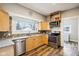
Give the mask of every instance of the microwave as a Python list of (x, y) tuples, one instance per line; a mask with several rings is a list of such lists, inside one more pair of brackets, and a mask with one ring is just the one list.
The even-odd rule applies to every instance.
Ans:
[(60, 25), (60, 21), (55, 21), (48, 23), (50, 24), (50, 28), (57, 27), (61, 26)]

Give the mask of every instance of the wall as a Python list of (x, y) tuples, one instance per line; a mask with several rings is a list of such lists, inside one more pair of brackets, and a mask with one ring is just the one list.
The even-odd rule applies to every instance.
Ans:
[[(78, 42), (78, 17), (74, 16), (76, 17), (71, 17), (63, 18), (61, 22), (61, 40), (66, 41), (70, 41), (68, 40), (75, 42)], [(69, 26), (70, 28), (70, 30), (71, 31), (67, 32), (63, 30), (65, 26)], [(70, 35), (70, 39), (69, 40), (69, 35)], [(63, 42), (62, 41), (62, 43), (63, 43)]]
[[(62, 12), (61, 15), (61, 20), (64, 18), (76, 16), (79, 16), (79, 7), (75, 8), (68, 10)], [(63, 40), (64, 42), (62, 35), (61, 37), (61, 46), (63, 46)], [(47, 20), (49, 20), (49, 18), (51, 17), (47, 16)], [(62, 25), (60, 30), (62, 31)], [(79, 35), (78, 36), (79, 38)], [(79, 42), (79, 39), (78, 40)]]
[(52, 32), (56, 31), (60, 31), (60, 27), (53, 27), (52, 30)]
[(32, 19), (37, 19), (39, 21), (45, 20), (45, 17), (42, 15), (30, 9), (24, 7), (18, 4), (12, 3), (3, 3), (5, 4), (0, 4), (1, 8), (2, 8), (7, 11), (10, 15), (17, 15), (25, 17), (34, 18)]
[(79, 7), (77, 8), (72, 9), (62, 12), (61, 17), (62, 15), (62, 18), (70, 17), (75, 16), (79, 16)]
[[(72, 9), (62, 12), (61, 16), (61, 20), (64, 18), (72, 17), (77, 16), (79, 16), (79, 8), (76, 8)], [(62, 47), (64, 45), (63, 42), (64, 40), (62, 34), (61, 37), (61, 41), (62, 45), (61, 43)], [(61, 27), (61, 32), (62, 30), (62, 25)], [(78, 25), (78, 24), (77, 23), (77, 25)], [(78, 35), (78, 37), (79, 37), (79, 36)]]
[(34, 20), (41, 21), (45, 20), (45, 16), (42, 15), (30, 9), (26, 8), (25, 7), (15, 3), (0, 3), (0, 9), (3, 9), (8, 12), (10, 16), (15, 16), (22, 17), (27, 19), (27, 18), (32, 20), (33, 19)]
[(78, 52), (79, 50), (79, 15), (78, 17)]
[[(76, 8), (75, 8), (68, 10), (61, 12), (61, 18), (63, 18), (75, 16), (79, 16), (79, 7), (78, 7)], [(49, 18), (51, 17), (47, 16), (47, 20), (51, 20)]]

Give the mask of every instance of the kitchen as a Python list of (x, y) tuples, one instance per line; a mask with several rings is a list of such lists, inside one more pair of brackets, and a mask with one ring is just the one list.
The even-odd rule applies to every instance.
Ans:
[[(72, 51), (71, 51), (70, 50), (68, 51), (68, 49), (65, 49), (65, 47), (64, 47), (64, 40), (68, 37), (68, 39), (70, 39), (70, 36), (68, 36), (65, 38), (65, 35), (63, 34), (64, 33), (64, 30), (63, 30), (64, 26), (63, 25), (66, 24), (67, 25), (67, 23), (66, 22), (69, 22), (69, 20), (67, 21), (66, 22), (65, 21), (63, 21), (64, 18), (68, 18), (69, 19), (68, 17), (75, 17), (74, 19), (79, 19), (79, 7), (78, 6), (79, 6), (79, 4), (76, 3), (70, 3), (70, 4), (62, 4), (60, 3), (61, 4), (53, 5), (53, 4), (47, 3), (47, 4), (44, 4), (44, 3), (31, 4), (30, 2), (28, 5), (27, 3), (22, 3), (20, 4), (20, 3), (2, 3), (2, 4), (0, 4), (0, 56), (64, 56), (64, 55), (71, 55), (72, 56), (72, 55), (78, 55), (78, 52), (79, 50), (78, 49), (79, 49), (79, 47), (78, 47), (78, 42), (79, 40), (78, 40), (78, 37), (77, 34), (74, 34), (72, 37), (75, 37), (76, 36), (77, 38), (76, 38), (76, 41), (77, 42), (76, 45), (77, 46), (76, 49), (75, 48), (76, 52), (73, 53), (73, 54), (72, 53), (70, 54), (69, 51), (72, 52)], [(79, 28), (79, 26), (78, 26), (79, 24), (77, 22), (79, 22), (79, 20), (76, 21), (73, 21), (73, 23), (75, 22), (75, 24), (74, 24), (75, 26), (73, 28), (75, 27), (77, 29)], [(75, 33), (75, 31), (77, 31), (77, 33), (79, 32), (78, 30), (73, 30), (74, 32)], [(70, 23), (68, 23), (69, 25), (66, 27), (65, 28), (68, 28), (70, 24)], [(69, 30), (70, 32), (69, 32), (69, 35), (71, 33), (71, 30)], [(51, 11), (54, 8), (55, 10), (54, 11)], [(56, 9), (54, 8), (54, 6), (56, 6)], [(71, 40), (71, 41), (75, 41), (75, 40)], [(63, 5), (63, 7), (60, 6)], [(42, 9), (44, 7), (45, 9)], [(58, 7), (61, 9), (58, 9)], [(66, 31), (67, 31), (67, 29), (65, 31), (67, 33)], [(66, 51), (66, 54), (65, 54), (65, 51)], [(41, 6), (43, 7), (41, 8)], [(51, 8), (53, 6), (53, 8)], [(68, 6), (67, 8), (66, 6)], [(47, 10), (46, 8), (48, 8)], [(49, 13), (49, 11), (51, 12)], [(46, 14), (45, 12), (47, 12)], [(69, 40), (67, 40), (68, 42)], [(71, 6), (71, 5), (73, 5)], [(50, 9), (52, 9), (50, 10)], [(70, 27), (72, 27), (70, 26)], [(74, 35), (76, 35), (74, 36)], [(35, 7), (34, 6), (35, 6)], [(51, 6), (51, 7), (50, 7)], [(45, 9), (46, 9), (46, 10)], [(71, 21), (70, 21), (71, 22)], [(65, 22), (65, 23), (64, 22)], [(77, 26), (77, 27), (76, 26)], [(78, 28), (77, 27), (78, 27)], [(71, 28), (70, 28), (71, 29)], [(64, 38), (64, 39), (63, 39)], [(75, 39), (75, 38), (74, 38)], [(69, 48), (69, 47), (68, 47)], [(74, 48), (74, 47), (73, 47)], [(67, 51), (68, 51), (68, 52)], [(76, 54), (77, 53), (77, 54)]]

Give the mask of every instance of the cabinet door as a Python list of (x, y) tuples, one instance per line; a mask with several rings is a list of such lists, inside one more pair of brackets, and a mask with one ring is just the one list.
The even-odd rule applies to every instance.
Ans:
[(38, 42), (37, 36), (33, 36), (32, 38), (33, 42), (33, 49), (36, 48), (37, 48)]
[(34, 40), (35, 44), (35, 48), (37, 48), (39, 45), (39, 41), (37, 36), (35, 36)]
[(14, 46), (12, 44), (11, 46), (7, 46), (7, 47), (0, 48), (0, 56), (14, 56)]
[(48, 36), (44, 36), (46, 35), (42, 36), (34, 36), (27, 39), (26, 40), (26, 52), (36, 48), (44, 44), (48, 44)]
[(35, 39), (35, 47), (40, 47), (38, 46), (42, 45), (41, 38), (40, 36), (36, 36)]
[(42, 38), (41, 34), (39, 37), (39, 45), (43, 45)]
[(43, 35), (42, 38), (43, 43), (48, 45), (48, 35)]
[(49, 26), (49, 22), (44, 21), (42, 22), (41, 23), (41, 30), (50, 30)]
[(1, 10), (0, 11), (0, 31), (9, 31), (9, 16), (5, 11)]
[(34, 42), (32, 38), (28, 38), (27, 40), (26, 38), (26, 52), (32, 50), (34, 47)]

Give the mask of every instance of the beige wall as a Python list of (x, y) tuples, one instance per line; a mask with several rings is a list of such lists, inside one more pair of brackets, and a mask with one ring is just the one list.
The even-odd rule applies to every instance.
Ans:
[[(67, 10), (61, 13), (61, 17), (64, 18), (72, 17), (75, 16), (79, 16), (79, 8), (75, 8), (73, 9)], [(61, 42), (62, 40), (61, 44), (63, 47), (63, 40), (64, 42), (62, 35), (61, 37)], [(49, 20), (49, 16), (48, 15), (47, 20)], [(60, 27), (62, 28), (62, 26)], [(62, 31), (62, 29), (60, 30)], [(62, 20), (62, 19), (61, 18), (61, 20)], [(78, 41), (79, 41), (79, 40), (78, 39)]]
[[(76, 8), (72, 9), (62, 12), (61, 16), (62, 18), (61, 20), (63, 20), (63, 18), (67, 18), (70, 17), (79, 16), (79, 8)], [(62, 40), (61, 38), (62, 43), (61, 41), (62, 44), (61, 44), (63, 47), (63, 41), (64, 41), (62, 36), (61, 35)], [(78, 24), (77, 23), (77, 25), (78, 25)], [(61, 28), (62, 28), (62, 27), (61, 26)]]
[(79, 16), (79, 8), (76, 8), (72, 9), (62, 12), (62, 16), (61, 14), (62, 18), (63, 18), (75, 16)]
[(8, 14), (13, 14), (23, 16), (32, 18), (40, 20), (45, 20), (45, 16), (42, 15), (30, 9), (24, 7), (18, 4), (8, 3), (9, 4), (5, 3), (7, 4), (0, 4), (0, 6), (8, 12), (10, 13)]
[[(61, 18), (65, 18), (75, 16), (79, 16), (79, 7), (75, 8), (68, 10), (62, 12), (61, 14)], [(49, 18), (51, 17), (47, 16), (47, 20), (51, 20)]]
[(78, 52), (79, 50), (79, 16), (78, 18)]

